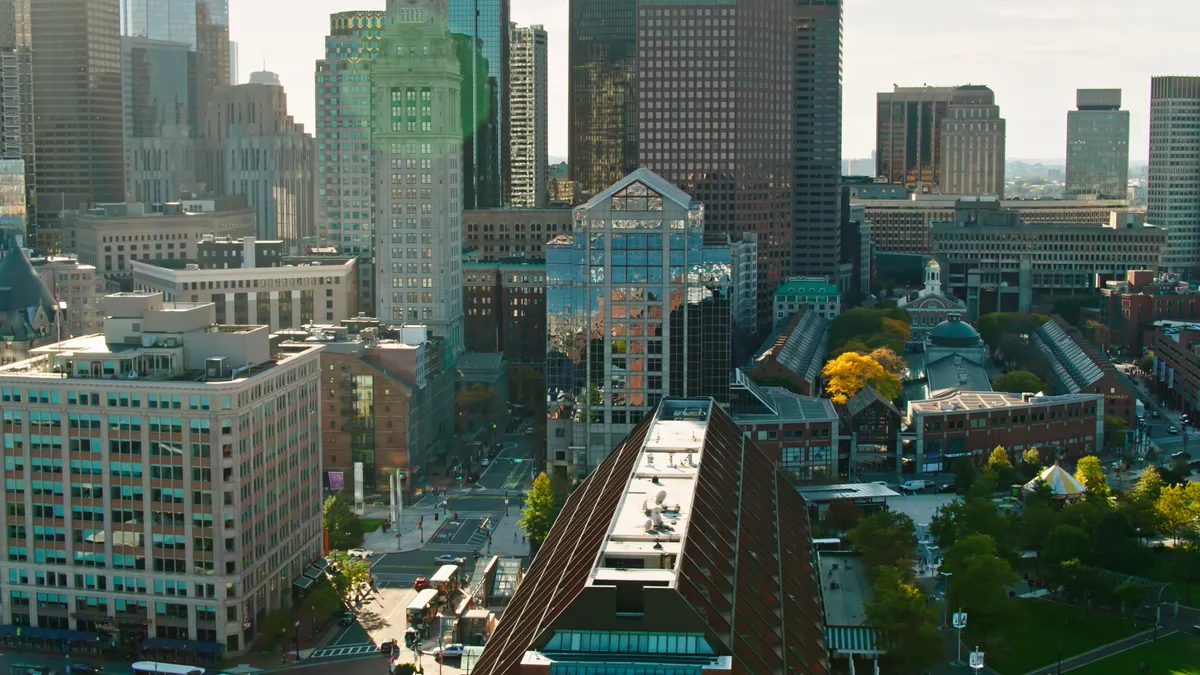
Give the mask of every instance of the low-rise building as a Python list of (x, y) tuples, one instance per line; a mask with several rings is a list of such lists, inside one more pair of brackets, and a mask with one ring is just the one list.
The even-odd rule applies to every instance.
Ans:
[(1093, 342), (1104, 350), (1116, 350), (1134, 357), (1142, 355), (1151, 342), (1155, 323), (1164, 320), (1187, 321), (1200, 320), (1200, 291), (1195, 284), (1183, 280), (1174, 274), (1157, 275), (1147, 270), (1128, 271), (1125, 280), (1108, 282), (1100, 291), (1096, 309)]
[(864, 207), (866, 219), (870, 221), (872, 240), (877, 252), (890, 253), (933, 254), (931, 232), (933, 223), (951, 221), (955, 218), (956, 203), (963, 200), (971, 200), (997, 203), (1000, 208), (1017, 210), (1021, 221), (1032, 224), (1055, 224), (1075, 226), (1100, 226), (1108, 223), (1112, 211), (1129, 211), (1129, 203), (1124, 200), (999, 200), (994, 197), (932, 194), (912, 194), (900, 199), (879, 193), (880, 188), (893, 188), (898, 186), (855, 186), (850, 204)]
[(962, 301), (943, 291), (941, 279), (942, 272), (940, 264), (932, 258), (926, 262), (925, 271), (924, 287), (914, 294), (899, 299), (897, 306), (905, 310), (909, 317), (912, 343), (920, 343), (937, 326), (949, 319), (952, 314), (963, 315), (968, 307)]
[(746, 366), (747, 373), (760, 384), (784, 386), (803, 395), (816, 396), (821, 393), (821, 373), (828, 351), (829, 322), (814, 311), (802, 309), (792, 316), (791, 320), (777, 328), (775, 332), (766, 339), (760, 349)]
[(126, 288), (132, 288), (132, 261), (187, 260), (196, 258), (196, 243), (206, 235), (237, 237), (254, 236), (257, 219), (255, 210), (247, 207), (242, 197), (216, 200), (194, 200), (149, 206), (140, 203), (118, 204), (100, 204), (87, 211), (66, 213), (63, 220), (61, 250), (77, 253), (78, 262), (95, 266), (99, 275), (119, 281)]
[(545, 259), (544, 244), (559, 235), (572, 231), (573, 211), (568, 208), (490, 208), (463, 211), (463, 247), (468, 250), (475, 249), (478, 253), (477, 258), (481, 260), (492, 260), (519, 257)]
[(793, 314), (805, 307), (829, 322), (840, 313), (840, 293), (836, 284), (830, 283), (822, 277), (792, 277), (775, 289), (772, 302), (773, 312), (773, 326), (777, 327), (791, 318)]
[(102, 298), (108, 294), (105, 279), (97, 278), (95, 266), (79, 263), (75, 256), (51, 256), (30, 261), (45, 287), (59, 304), (60, 309), (64, 310), (63, 337), (74, 337), (102, 332), (104, 320)]
[(949, 472), (958, 458), (968, 457), (977, 463), (984, 462), (993, 449), (999, 446), (1016, 455), (1034, 447), (1039, 451), (1044, 462), (1060, 458), (1076, 458), (1097, 452), (1103, 445), (1104, 396), (1098, 392), (1049, 396), (992, 392), (952, 391), (940, 397), (908, 402), (905, 422), (907, 430), (900, 434), (902, 462), (920, 473)]
[(133, 285), (137, 290), (162, 292), (168, 301), (211, 302), (215, 303), (218, 320), (225, 323), (259, 323), (267, 325), (274, 331), (317, 323), (335, 323), (354, 317), (357, 313), (355, 258), (342, 258), (339, 263), (329, 264), (305, 263), (269, 267), (202, 269), (198, 264), (185, 261), (132, 261)]
[(1118, 377), (1115, 367), (1089, 343), (1079, 331), (1068, 324), (1062, 317), (1055, 315), (1047, 322), (1038, 327), (1031, 336), (1030, 343), (1037, 348), (1050, 366), (1052, 383), (1056, 392), (1064, 394), (1099, 394), (1105, 397), (1104, 414), (1121, 417), (1133, 428), (1136, 424), (1136, 393), (1125, 385), (1125, 378)]
[(293, 607), (293, 587), (319, 575), (303, 576), (322, 556), (320, 466), (320, 346), (272, 349), (266, 325), (218, 325), (213, 303), (166, 303), (158, 293), (124, 293), (105, 297), (105, 332), (38, 347), (24, 360), (0, 367), (0, 400), (9, 507), (0, 513), (0, 535), (9, 554), (0, 563), (0, 577), (7, 579), (0, 619), (4, 625), (35, 627), (50, 640), (106, 644), (164, 662), (172, 652), (242, 654), (260, 633), (266, 615)]
[(11, 233), (4, 233), (0, 238), (0, 365), (27, 359), (32, 349), (57, 341), (61, 337), (61, 332), (66, 320), (59, 303), (39, 278), (37, 273)]
[(204, 235), (196, 245), (197, 252), (195, 262), (201, 269), (256, 268), (277, 267), (282, 266), (285, 253), (284, 242), (280, 240), (260, 240), (254, 237), (235, 238), (224, 236)]
[(735, 370), (731, 388), (730, 413), (736, 423), (755, 440), (762, 452), (794, 481), (812, 481), (827, 480), (837, 475), (836, 454), (839, 422), (834, 406), (829, 399), (801, 396), (781, 387), (759, 387), (741, 371)]
[(900, 454), (899, 434), (902, 424), (902, 415), (892, 402), (886, 399), (871, 387), (865, 387), (847, 401), (841, 411), (843, 423), (840, 428), (842, 435), (839, 439), (839, 465), (840, 475), (845, 475), (851, 480), (856, 480), (859, 475), (867, 473), (900, 473)]
[(1154, 367), (1151, 374), (1154, 391), (1165, 401), (1189, 415), (1194, 420), (1200, 410), (1200, 322), (1160, 321), (1154, 324), (1148, 346), (1154, 351)]
[(454, 376), (443, 364), (443, 347), (423, 326), (388, 327), (373, 319), (346, 320), (340, 325), (316, 325), (307, 330), (285, 331), (278, 336), (285, 345), (322, 345), (320, 386), (322, 474), (323, 487), (332, 490), (353, 489), (352, 479), (355, 462), (363, 463), (364, 484), (372, 489), (386, 490), (390, 474), (400, 472), (405, 499), (419, 498), (431, 476), (441, 474), (446, 463), (454, 422)]
[(953, 221), (932, 223), (932, 252), (942, 269), (942, 287), (966, 303), (968, 319), (992, 312), (1030, 312), (1035, 301), (1047, 296), (1091, 293), (1107, 281), (1123, 279), (1129, 270), (1158, 269), (1167, 235), (1164, 229), (1145, 225), (1142, 215), (1113, 213), (1108, 226), (1045, 225), (1021, 222), (1018, 211), (1002, 210), (997, 202), (960, 202)]

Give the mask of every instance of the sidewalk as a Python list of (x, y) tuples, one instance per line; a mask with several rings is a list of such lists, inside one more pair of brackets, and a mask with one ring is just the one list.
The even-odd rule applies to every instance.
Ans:
[[(365, 534), (362, 547), (378, 553), (415, 551), (421, 549), (449, 516), (441, 515), (435, 522), (433, 514), (440, 511), (431, 505), (407, 506), (402, 512), (400, 525), (386, 532), (381, 529)], [(509, 507), (509, 515), (496, 519), (491, 541), (479, 549), (480, 555), (523, 556), (529, 555), (529, 545), (519, 528), (520, 510), (515, 504)], [(363, 517), (380, 518), (389, 518), (388, 508), (367, 509)], [(483, 514), (460, 510), (458, 514), (460, 519), (476, 517)], [(418, 528), (418, 523), (423, 523), (423, 528)], [(464, 493), (472, 489), (463, 489)]]

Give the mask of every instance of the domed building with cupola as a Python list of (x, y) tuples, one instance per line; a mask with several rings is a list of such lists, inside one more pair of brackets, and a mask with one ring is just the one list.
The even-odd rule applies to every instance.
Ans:
[(951, 314), (965, 314), (967, 310), (966, 304), (942, 290), (941, 277), (942, 272), (940, 264), (935, 259), (929, 259), (925, 265), (924, 278), (924, 287), (913, 295), (900, 299), (896, 305), (909, 313), (913, 344), (919, 344), (931, 330), (947, 321)]

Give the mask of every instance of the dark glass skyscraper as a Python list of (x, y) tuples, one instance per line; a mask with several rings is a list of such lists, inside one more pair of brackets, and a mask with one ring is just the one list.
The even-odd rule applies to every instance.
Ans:
[(636, 14), (637, 0), (571, 0), (569, 36), (569, 168), (571, 180), (581, 182), (584, 195), (593, 195), (605, 189), (638, 167), (635, 74), (637, 39)]
[(508, 186), (509, 146), (508, 124), (509, 0), (447, 0), (450, 32), (473, 39), (455, 42), (460, 62), (463, 66), (463, 97), (471, 96), (475, 100), (463, 102), (464, 110), (485, 111), (484, 115), (471, 115), (478, 120), (471, 133), (464, 139), (464, 209), (497, 207), (506, 198)]
[(196, 18), (197, 0), (124, 0), (122, 10), (122, 35), (186, 44), (195, 49), (197, 45), (197, 27)]
[(836, 281), (840, 247), (840, 190), (842, 79), (842, 0), (789, 0), (795, 3), (796, 12), (795, 77), (795, 171), (793, 183), (793, 236), (792, 275), (821, 276)]
[(1078, 89), (1077, 94), (1077, 110), (1068, 111), (1066, 171), (1066, 193), (1073, 195), (1096, 195), (1101, 199), (1126, 199), (1128, 181), (1130, 113), (1121, 109), (1121, 89)]

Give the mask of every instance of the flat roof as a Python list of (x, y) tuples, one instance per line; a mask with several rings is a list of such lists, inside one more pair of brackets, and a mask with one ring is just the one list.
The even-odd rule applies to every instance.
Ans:
[(815, 485), (798, 487), (797, 491), (806, 501), (819, 502), (825, 502), (846, 499), (883, 499), (902, 496), (888, 487), (877, 483), (851, 483), (847, 484)]
[[(679, 556), (686, 538), (707, 426), (710, 401), (680, 400), (664, 402), (647, 432), (646, 438), (598, 556), (589, 583), (636, 579), (648, 583), (674, 584)], [(664, 570), (656, 563), (632, 569), (613, 563), (613, 559), (655, 561), (674, 554), (676, 565)]]
[(438, 590), (434, 588), (426, 588), (417, 594), (407, 607), (408, 610), (422, 610), (438, 595)]
[(941, 397), (918, 401), (910, 401), (908, 409), (910, 415), (915, 412), (925, 413), (967, 412), (1059, 403), (1081, 402), (1104, 397), (1098, 394), (1074, 394), (1055, 396), (1031, 396), (1028, 400), (1017, 394), (994, 392), (961, 391)]
[(825, 616), (825, 625), (830, 626), (863, 626), (866, 621), (864, 606), (870, 594), (870, 583), (867, 576), (866, 568), (858, 554), (839, 551), (817, 553), (817, 563), (820, 587)]

